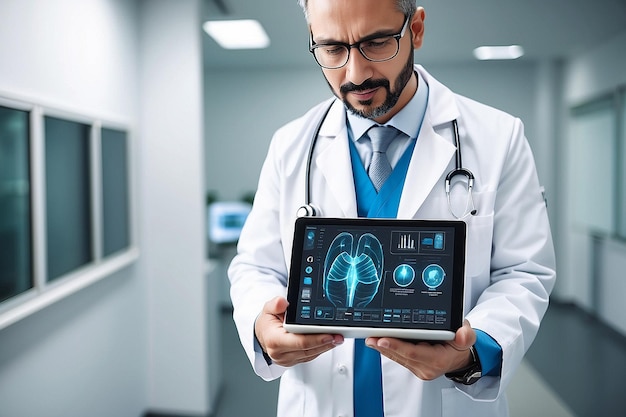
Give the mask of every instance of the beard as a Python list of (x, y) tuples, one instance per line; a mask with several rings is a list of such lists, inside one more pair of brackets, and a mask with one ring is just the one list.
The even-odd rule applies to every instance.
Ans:
[[(414, 70), (414, 58), (412, 52), (408, 58), (405, 65), (395, 81), (393, 91), (390, 87), (391, 82), (387, 79), (373, 79), (367, 80), (359, 86), (352, 83), (346, 83), (340, 87), (341, 99), (348, 111), (362, 118), (376, 119), (385, 115), (396, 105), (403, 90), (409, 81)], [(347, 99), (347, 93), (354, 91), (362, 91), (383, 86), (387, 93), (384, 101), (379, 107), (372, 107), (373, 100), (358, 101), (363, 108), (359, 109), (355, 108)]]

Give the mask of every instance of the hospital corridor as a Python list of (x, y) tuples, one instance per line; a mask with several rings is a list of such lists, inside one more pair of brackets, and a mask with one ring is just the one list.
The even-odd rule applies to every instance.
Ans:
[[(626, 416), (626, 175), (626, 0), (474, 0), (0, 0), (0, 417), (363, 417), (362, 411), (398, 417), (481, 416), (544, 417)], [(399, 354), (394, 362), (360, 342), (367, 335), (383, 336), (377, 348)], [(433, 343), (398, 345), (405, 338)]]

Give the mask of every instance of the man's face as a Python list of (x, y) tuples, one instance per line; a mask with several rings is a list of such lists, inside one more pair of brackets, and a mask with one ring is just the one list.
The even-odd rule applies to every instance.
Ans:
[[(380, 123), (386, 122), (402, 108), (412, 97), (417, 87), (417, 81), (413, 71), (413, 50), (421, 45), (421, 39), (423, 32), (423, 9), (418, 9), (400, 41), (400, 48), (397, 56), (386, 62), (370, 62), (357, 49), (352, 47), (347, 65), (337, 69), (323, 69), (324, 75), (334, 94), (342, 100), (348, 109), (357, 115), (375, 120)], [(317, 44), (338, 42), (352, 44), (375, 34), (394, 35), (400, 32), (406, 18), (396, 7), (395, 0), (309, 0), (308, 7), (310, 28), (313, 42)]]

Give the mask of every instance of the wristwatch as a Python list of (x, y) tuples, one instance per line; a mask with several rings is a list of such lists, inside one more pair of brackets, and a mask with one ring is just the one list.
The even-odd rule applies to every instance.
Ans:
[(465, 385), (469, 385), (473, 384), (479, 380), (482, 376), (482, 369), (479, 358), (473, 345), (470, 348), (470, 352), (472, 356), (472, 363), (466, 367), (452, 372), (446, 373), (445, 376), (455, 382), (460, 383)]

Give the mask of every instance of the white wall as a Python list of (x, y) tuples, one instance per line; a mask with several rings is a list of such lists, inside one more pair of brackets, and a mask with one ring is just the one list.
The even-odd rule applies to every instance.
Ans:
[(619, 86), (624, 86), (626, 82), (626, 55), (623, 50), (626, 43), (626, 22), (625, 31), (604, 43), (573, 59), (568, 64), (565, 75), (565, 98), (567, 105), (573, 106), (595, 98), (604, 93), (609, 92)]
[(146, 354), (149, 361), (149, 405), (151, 410), (167, 414), (204, 415), (212, 411), (211, 399), (218, 381), (210, 380), (208, 366), (208, 340), (218, 337), (218, 328), (209, 329), (208, 319), (216, 314), (206, 302), (208, 289), (205, 274), (206, 237), (204, 191), (203, 84), (201, 44), (200, 0), (143, 0), (142, 5), (141, 57), (142, 73), (140, 85), (142, 104), (140, 115), (143, 139), (140, 151), (140, 192), (141, 200), (142, 272), (149, 281), (149, 350)]
[[(60, 417), (107, 416), (138, 416), (146, 407), (147, 362), (144, 358), (147, 347), (146, 280), (138, 274), (136, 264), (107, 278), (102, 281), (0, 331), (0, 416)], [(60, 108), (123, 122), (132, 129), (133, 139), (137, 132), (137, 38), (136, 21), (139, 15), (135, 3), (122, 0), (62, 0), (51, 2), (32, 0), (3, 0), (0, 4), (0, 93)]]
[(461, 63), (453, 65), (425, 65), (427, 70), (456, 93), (464, 95), (475, 100), (502, 110), (521, 118), (524, 123), (528, 139), (533, 141), (535, 134), (535, 119), (534, 104), (536, 89), (536, 63), (520, 60), (511, 62), (493, 61)]
[(252, 72), (239, 70), (225, 71), (212, 71), (205, 73), (205, 122), (207, 126), (206, 133), (206, 179), (207, 189), (216, 191), (220, 200), (240, 199), (244, 194), (255, 191), (261, 166), (266, 154), (272, 134), (277, 128), (307, 111), (313, 105), (331, 96), (330, 90), (313, 61), (310, 69), (291, 69), (263, 70)]
[(147, 349), (146, 336), (145, 283), (136, 276), (136, 267), (116, 274), (5, 329), (0, 332), (0, 416), (62, 417), (108, 416), (137, 417), (146, 409), (146, 387), (147, 369), (145, 357)]
[(206, 280), (205, 249), (203, 130), (200, 0), (2, 0), (0, 7), (0, 94), (128, 124), (135, 142), (134, 200), (137, 205), (140, 257), (136, 263), (0, 331), (0, 417), (139, 417), (147, 410), (186, 415), (210, 415), (219, 385), (219, 375), (208, 368), (216, 359), (208, 358), (219, 334), (206, 302), (212, 283)]
[(96, 113), (102, 117), (108, 116), (128, 122), (134, 122), (137, 112), (137, 62), (136, 25), (137, 15), (135, 2), (122, 0), (93, 0), (89, 1), (59, 0), (45, 2), (34, 0), (3, 0), (1, 4), (0, 49), (3, 58), (0, 70), (0, 89), (83, 112), (88, 114)]

